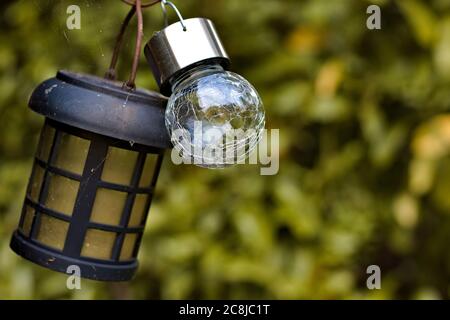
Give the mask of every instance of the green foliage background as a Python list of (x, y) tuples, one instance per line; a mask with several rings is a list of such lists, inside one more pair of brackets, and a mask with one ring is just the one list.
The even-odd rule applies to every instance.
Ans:
[[(276, 176), (260, 176), (258, 166), (244, 165), (225, 170), (208, 170), (190, 166), (174, 166), (166, 156), (140, 252), (140, 267), (135, 279), (129, 283), (109, 284), (82, 280), (82, 290), (66, 290), (66, 276), (34, 265), (15, 255), (9, 248), (9, 238), (17, 224), (42, 118), (27, 108), (27, 100), (34, 87), (60, 69), (103, 75), (108, 65), (116, 32), (128, 8), (119, 1), (21, 0), (0, 3), (0, 299), (57, 298), (271, 298), (279, 299), (328, 298), (450, 298), (450, 83), (450, 0), (388, 0), (179, 0), (175, 2), (186, 17), (206, 16), (215, 22), (232, 59), (234, 70), (250, 80), (260, 92), (265, 103), (268, 128), (280, 128), (280, 170)], [(158, 6), (145, 10), (145, 40), (162, 27), (162, 15)], [(366, 28), (367, 6), (375, 2), (382, 8), (382, 30), (371, 31)], [(66, 7), (78, 3), (82, 13), (81, 30), (66, 30)], [(366, 268), (373, 264), (380, 265), (382, 273), (382, 290), (368, 290)], [(133, 26), (120, 63), (120, 77), (126, 80), (131, 62), (134, 34)], [(137, 80), (138, 86), (153, 89), (157, 88), (143, 58)]]

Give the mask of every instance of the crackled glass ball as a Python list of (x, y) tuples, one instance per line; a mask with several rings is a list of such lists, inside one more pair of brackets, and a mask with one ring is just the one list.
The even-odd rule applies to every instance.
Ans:
[(265, 118), (263, 106), (261, 99), (252, 85), (242, 77), (234, 73), (226, 71), (217, 66), (202, 67), (193, 70), (176, 81), (172, 88), (173, 93), (168, 102), (165, 120), (173, 145), (185, 162), (208, 168), (221, 168), (239, 163), (243, 163), (259, 142), (265, 123)]

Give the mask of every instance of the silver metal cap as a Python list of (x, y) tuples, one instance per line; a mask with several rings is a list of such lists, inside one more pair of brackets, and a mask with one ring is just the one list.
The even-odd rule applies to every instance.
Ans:
[(175, 23), (156, 33), (145, 46), (145, 55), (151, 67), (156, 80), (163, 94), (171, 94), (171, 87), (169, 81), (172, 78), (197, 65), (209, 60), (214, 60), (225, 68), (229, 66), (229, 59), (221, 42), (213, 24), (209, 19), (201, 18), (193, 18)]

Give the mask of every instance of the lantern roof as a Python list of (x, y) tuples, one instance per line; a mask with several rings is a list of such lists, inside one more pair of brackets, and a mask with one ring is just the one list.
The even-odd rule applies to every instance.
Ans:
[(123, 87), (123, 83), (89, 75), (62, 70), (57, 72), (57, 76), (41, 83), (32, 93), (29, 103), (29, 107), (36, 112), (56, 121), (99, 134), (130, 142), (130, 144), (136, 143), (159, 148), (168, 148), (172, 147), (164, 122), (164, 113), (168, 98), (156, 92), (137, 88), (131, 91)]

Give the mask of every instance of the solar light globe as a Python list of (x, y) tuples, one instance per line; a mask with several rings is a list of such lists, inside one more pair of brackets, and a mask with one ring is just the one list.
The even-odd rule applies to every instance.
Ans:
[(251, 84), (239, 75), (224, 70), (220, 65), (214, 64), (206, 66), (202, 65), (191, 70), (175, 82), (173, 86), (173, 92), (169, 99), (165, 117), (165, 123), (174, 145), (182, 151), (182, 157), (199, 166), (209, 168), (223, 168), (244, 161), (258, 144), (264, 127), (264, 112), (261, 100), (258, 94)]
[(229, 59), (221, 43), (213, 24), (210, 20), (201, 18), (192, 18), (175, 23), (156, 33), (146, 46), (145, 53), (162, 93), (170, 96), (165, 116), (165, 123), (174, 146), (183, 158), (201, 167), (220, 168), (243, 162), (260, 141), (265, 122), (265, 115), (261, 99), (254, 87), (242, 77), (226, 70), (229, 65)]

